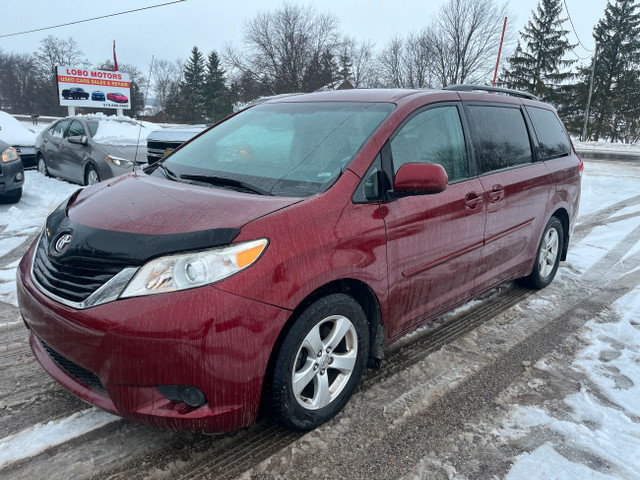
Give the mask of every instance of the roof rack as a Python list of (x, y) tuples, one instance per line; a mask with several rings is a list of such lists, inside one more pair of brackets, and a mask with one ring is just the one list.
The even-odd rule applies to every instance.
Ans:
[(491, 86), (480, 85), (464, 84), (457, 84), (444, 87), (444, 90), (461, 91), (481, 91), (502, 93), (510, 95), (515, 96), (526, 98), (532, 100), (539, 100), (538, 97), (530, 93), (517, 90), (499, 87)]

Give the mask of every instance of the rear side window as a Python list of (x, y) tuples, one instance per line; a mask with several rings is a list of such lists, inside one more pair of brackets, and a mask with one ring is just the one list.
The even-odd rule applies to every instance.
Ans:
[(55, 137), (59, 137), (62, 138), (64, 131), (69, 124), (71, 122), (68, 120), (62, 120), (55, 124), (51, 131), (51, 135)]
[(532, 107), (526, 107), (533, 124), (539, 144), (539, 152), (541, 161), (557, 157), (569, 155), (571, 151), (570, 143), (562, 126), (559, 120), (553, 112), (544, 109)]
[(524, 118), (520, 109), (507, 107), (470, 105), (468, 109), (468, 116), (474, 144), (476, 156), (480, 169), (483, 173), (533, 162), (530, 140)]
[(432, 163), (442, 165), (447, 173), (450, 182), (469, 177), (465, 141), (457, 106), (445, 106), (425, 110), (417, 114), (405, 124), (391, 142), (391, 147), (394, 169), (394, 173), (403, 165), (407, 163)]

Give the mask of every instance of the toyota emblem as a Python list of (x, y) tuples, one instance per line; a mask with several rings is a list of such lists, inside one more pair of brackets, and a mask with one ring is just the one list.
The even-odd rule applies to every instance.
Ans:
[(57, 240), (55, 244), (54, 249), (55, 253), (60, 254), (64, 252), (71, 242), (72, 236), (70, 233), (65, 233), (61, 235), (60, 235)]

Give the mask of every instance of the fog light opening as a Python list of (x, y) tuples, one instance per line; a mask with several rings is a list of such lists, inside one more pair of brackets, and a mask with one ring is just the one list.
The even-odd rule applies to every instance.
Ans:
[(169, 400), (173, 402), (179, 403), (181, 402), (193, 408), (197, 408), (207, 403), (206, 398), (202, 391), (196, 387), (188, 385), (163, 385), (156, 388)]
[(178, 393), (182, 401), (188, 405), (195, 408), (204, 405), (206, 402), (206, 398), (201, 390), (195, 387), (186, 385), (181, 385), (178, 389)]

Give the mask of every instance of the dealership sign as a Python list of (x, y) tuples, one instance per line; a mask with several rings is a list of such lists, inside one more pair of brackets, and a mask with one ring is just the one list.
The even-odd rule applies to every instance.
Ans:
[(130, 109), (130, 82), (128, 74), (120, 71), (106, 71), (60, 66), (56, 66), (57, 72), (58, 95), (61, 106), (104, 108), (113, 108)]

